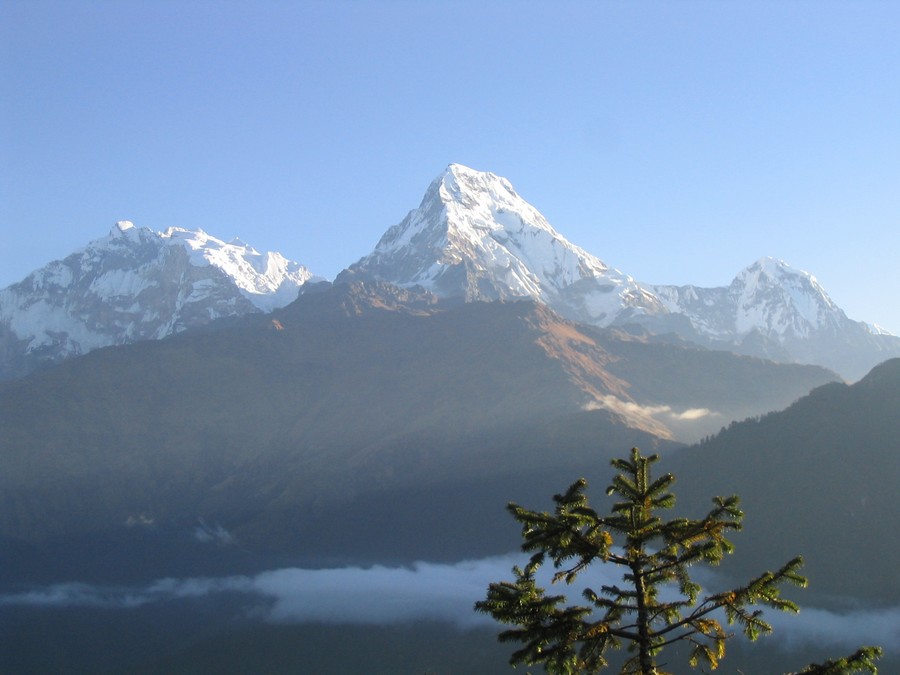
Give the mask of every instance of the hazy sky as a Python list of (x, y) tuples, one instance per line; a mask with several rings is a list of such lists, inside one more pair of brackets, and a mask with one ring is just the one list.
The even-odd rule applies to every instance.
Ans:
[(726, 285), (740, 269), (767, 254), (813, 273), (851, 318), (875, 322), (900, 333), (900, 2), (535, 2), (467, 1), (293, 2), (270, 0), (1, 0), (0, 22), (0, 288), (104, 234), (121, 218), (159, 231), (171, 226), (201, 228), (223, 240), (238, 236), (260, 250), (277, 250), (328, 278), (371, 250), (382, 233), (418, 204), (429, 182), (453, 161), (502, 175), (568, 239), (642, 282)]

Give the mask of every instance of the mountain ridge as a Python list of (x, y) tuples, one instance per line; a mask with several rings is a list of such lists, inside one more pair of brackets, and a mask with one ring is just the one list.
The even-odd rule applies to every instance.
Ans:
[[(823, 365), (854, 381), (877, 363), (900, 354), (900, 338), (848, 318), (811, 275), (774, 258), (761, 258), (738, 273), (728, 287), (655, 285), (639, 282), (567, 240), (502, 177), (453, 163), (429, 185), (420, 204), (399, 223), (387, 229), (371, 252), (339, 273), (334, 282), (382, 281), (406, 288), (422, 288), (440, 298), (462, 302), (531, 299), (546, 305), (567, 319), (597, 327), (638, 326), (663, 338), (686, 340), (704, 347), (781, 361)], [(311, 282), (323, 281), (306, 268), (275, 253), (260, 254), (239, 240), (227, 244), (203, 232), (174, 228), (157, 233), (121, 220), (106, 237), (0, 291), (0, 378), (18, 377), (39, 367), (107, 345), (161, 337), (224, 316), (235, 316), (284, 306)]]
[[(668, 331), (703, 346), (783, 361), (820, 364), (835, 370), (849, 380), (856, 380), (882, 361), (900, 355), (900, 338), (848, 318), (810, 273), (797, 269), (776, 258), (764, 257), (740, 271), (729, 286), (708, 288), (693, 286), (651, 286), (667, 307), (670, 314), (636, 321), (658, 332)], [(680, 316), (688, 318), (688, 322), (679, 321)]]
[(428, 188), (420, 206), (384, 234), (373, 251), (337, 275), (337, 282), (359, 278), (384, 280), (404, 287), (420, 286), (439, 296), (489, 300), (525, 297), (544, 303), (570, 320), (602, 327), (637, 324), (659, 334), (672, 334), (707, 347), (789, 362), (817, 363), (855, 380), (883, 359), (900, 355), (900, 339), (849, 319), (811, 275), (774, 258), (762, 258), (738, 273), (729, 287), (664, 286), (639, 282), (568, 241), (553, 228), (541, 213), (517, 194), (507, 179), (452, 163)]
[(108, 235), (28, 275), (25, 279), (0, 291), (0, 379), (19, 376), (48, 363), (55, 363), (100, 347), (162, 337), (222, 317), (271, 310), (291, 302), (304, 284), (317, 279), (308, 269), (275, 253), (262, 254), (240, 241), (226, 243), (203, 232), (174, 228), (161, 232), (136, 227), (129, 221), (118, 221)]

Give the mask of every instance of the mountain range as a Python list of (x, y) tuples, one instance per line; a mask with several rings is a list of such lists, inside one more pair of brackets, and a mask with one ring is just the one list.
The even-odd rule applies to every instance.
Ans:
[(442, 297), (489, 300), (528, 297), (546, 304), (563, 316), (579, 322), (602, 327), (639, 325), (658, 335), (669, 335), (708, 347), (788, 362), (814, 363), (828, 367), (850, 379), (857, 379), (876, 363), (900, 354), (900, 338), (873, 330), (865, 323), (849, 320), (811, 275), (772, 258), (761, 259), (739, 273), (728, 288), (711, 288), (661, 286), (640, 283), (573, 244), (556, 231), (536, 209), (520, 197), (506, 179), (453, 164), (428, 189), (419, 207), (384, 234), (374, 251), (337, 276), (336, 281), (359, 278), (381, 279), (405, 287), (420, 285)]
[[(805, 555), (816, 608), (893, 610), (900, 603), (894, 542), (900, 398), (898, 339), (849, 320), (811, 276), (770, 258), (751, 264), (728, 288), (664, 287), (640, 283), (568, 242), (502, 178), (453, 165), (433, 182), (420, 206), (384, 235), (374, 250), (329, 282), (281, 256), (185, 229), (154, 232), (121, 221), (103, 238), (0, 292), (0, 670), (12, 672), (212, 672), (232, 647), (252, 671), (274, 650), (333, 653), (314, 637), (322, 627), (262, 625), (233, 595), (189, 613), (190, 599), (117, 613), (101, 600), (132, 588), (194, 588), (194, 583), (288, 567), (358, 569), (432, 561), (451, 563), (507, 554), (521, 542), (504, 506), (510, 499), (530, 508), (552, 508), (550, 496), (583, 475), (600, 495), (612, 474), (609, 462), (633, 446), (662, 455), (661, 469), (676, 474), (677, 511), (693, 517), (706, 512), (712, 495), (738, 493), (747, 513), (734, 558), (715, 572), (744, 580), (799, 553)], [(20, 599), (82, 595), (93, 583), (102, 597), (97, 607), (20, 606)], [(327, 643), (349, 652), (381, 632), (340, 628), (328, 633)], [(453, 639), (439, 625), (436, 651), (472, 652), (472, 634)], [(420, 626), (390, 633), (400, 659), (421, 634)], [(381, 640), (360, 652), (373, 673), (386, 648)], [(746, 672), (775, 672), (781, 654), (775, 650), (762, 667), (736, 662)]]
[[(385, 232), (373, 251), (337, 275), (335, 284), (356, 280), (383, 281), (405, 288), (421, 288), (440, 298), (471, 302), (528, 298), (548, 306), (565, 318), (597, 327), (617, 326), (654, 335), (658, 340), (685, 341), (706, 347), (781, 361), (823, 365), (850, 380), (858, 379), (877, 363), (900, 354), (900, 339), (848, 318), (811, 275), (772, 258), (760, 259), (738, 274), (729, 287), (661, 286), (639, 282), (565, 239), (501, 177), (452, 164), (430, 184), (419, 207)], [(308, 282), (323, 282), (303, 266), (274, 253), (261, 254), (239, 240), (227, 244), (203, 232), (173, 228), (161, 233), (120, 221), (106, 237), (0, 291), (0, 378), (18, 377), (42, 366), (104, 346), (163, 337), (218, 318), (271, 310), (291, 302)]]

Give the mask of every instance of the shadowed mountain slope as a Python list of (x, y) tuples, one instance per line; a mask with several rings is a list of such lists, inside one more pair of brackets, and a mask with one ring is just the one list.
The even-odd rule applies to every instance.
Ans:
[(893, 359), (876, 367), (864, 378), (851, 386), (834, 382), (818, 388), (783, 411), (734, 424), (709, 441), (676, 453), (664, 468), (679, 477), (676, 489), (684, 508), (699, 509), (709, 505), (698, 498), (721, 494), (739, 494), (746, 514), (745, 531), (736, 538), (736, 565), (745, 573), (763, 570), (766, 566), (802, 553), (813, 591), (839, 596), (861, 595), (880, 603), (900, 603), (900, 582), (895, 571), (899, 552), (895, 531), (900, 519), (897, 487), (900, 476), (900, 359)]
[[(240, 537), (276, 547), (291, 547), (293, 534), (321, 521), (322, 514), (385, 491), (428, 489), (480, 480), (506, 480), (514, 473), (578, 470), (631, 445), (662, 447), (689, 418), (678, 419), (686, 408), (719, 409), (716, 425), (735, 418), (727, 411), (755, 414), (780, 407), (835, 376), (820, 368), (780, 365), (719, 353), (646, 343), (630, 336), (581, 327), (532, 302), (441, 304), (433, 296), (405, 291), (389, 285), (354, 283), (307, 293), (282, 311), (222, 321), (163, 340), (103, 349), (24, 379), (0, 384), (4, 431), (0, 440), (0, 534), (21, 539), (51, 538), (107, 529), (180, 523), (191, 528), (198, 518), (222, 524)], [(729, 382), (731, 398), (722, 394), (721, 381)]]

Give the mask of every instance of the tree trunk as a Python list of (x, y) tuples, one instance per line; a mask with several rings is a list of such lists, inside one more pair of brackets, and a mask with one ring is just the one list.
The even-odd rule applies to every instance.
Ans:
[(639, 658), (639, 663), (641, 675), (658, 675), (651, 651), (649, 617), (646, 600), (646, 589), (640, 563), (635, 560), (631, 566), (634, 577), (637, 605), (637, 623)]

